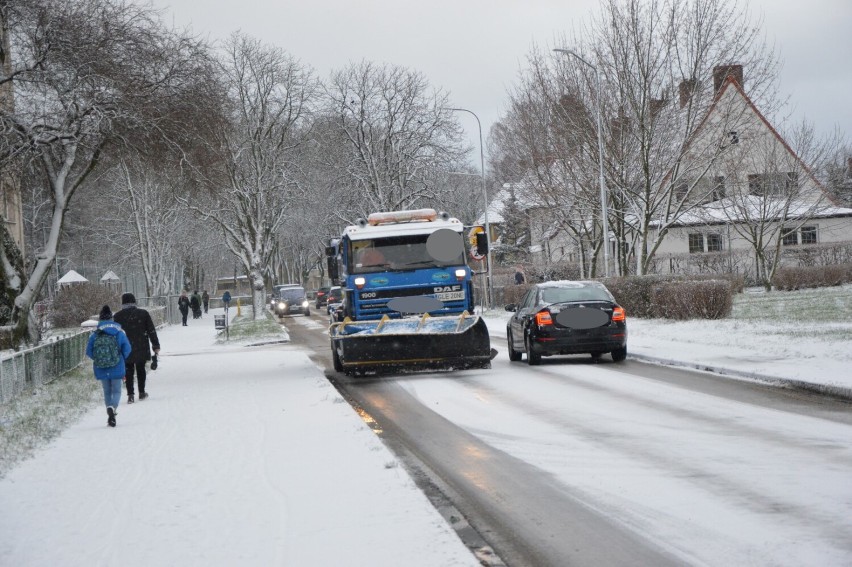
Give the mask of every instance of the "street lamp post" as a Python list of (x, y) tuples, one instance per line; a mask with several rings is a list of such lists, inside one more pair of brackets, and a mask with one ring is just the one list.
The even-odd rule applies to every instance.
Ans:
[(480, 148), (481, 176), (484, 205), (484, 215), (485, 229), (488, 243), (487, 258), (486, 283), (486, 296), (485, 301), (489, 308), (493, 307), (492, 300), (493, 300), (492, 281), (492, 271), (491, 262), (492, 258), (491, 247), (491, 235), (488, 214), (489, 201), (488, 200), (484, 164), (484, 156), (482, 132), (481, 123), (479, 118), (473, 111), (463, 108), (448, 108), (452, 111), (466, 112), (474, 116), (478, 125)]
[(596, 76), (597, 98), (597, 132), (599, 155), (599, 179), (602, 217), (602, 223), (604, 258), (604, 267), (605, 277), (609, 277), (609, 264), (608, 241), (609, 236), (608, 221), (607, 198), (604, 176), (604, 163), (602, 123), (602, 96), (600, 74), (597, 67), (572, 50), (563, 48), (555, 48), (553, 51), (573, 56), (593, 70)]

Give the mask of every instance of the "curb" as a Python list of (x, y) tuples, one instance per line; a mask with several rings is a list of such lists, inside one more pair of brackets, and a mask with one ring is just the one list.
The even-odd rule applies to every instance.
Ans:
[(755, 373), (745, 372), (726, 368), (710, 366), (705, 364), (677, 361), (640, 354), (628, 353), (628, 359), (632, 359), (672, 367), (680, 367), (708, 372), (716, 375), (756, 381), (779, 387), (820, 394), (852, 402), (852, 388), (814, 383), (793, 379), (782, 378)]

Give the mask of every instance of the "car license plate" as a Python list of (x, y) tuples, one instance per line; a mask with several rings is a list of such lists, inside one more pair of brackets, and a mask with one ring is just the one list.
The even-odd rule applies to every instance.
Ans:
[(443, 301), (447, 301), (462, 300), (466, 297), (464, 291), (456, 291), (452, 292), (445, 292), (437, 293), (436, 296), (437, 299)]

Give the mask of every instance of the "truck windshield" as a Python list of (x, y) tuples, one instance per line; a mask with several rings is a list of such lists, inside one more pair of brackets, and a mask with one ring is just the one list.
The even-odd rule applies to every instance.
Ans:
[[(461, 244), (456, 254), (443, 254), (440, 260), (430, 254), (427, 244), (428, 235), (407, 235), (368, 240), (351, 241), (350, 268), (350, 274), (377, 272), (391, 270), (411, 270), (425, 268), (464, 265), (464, 250)], [(448, 256), (453, 256), (452, 260), (447, 260)]]

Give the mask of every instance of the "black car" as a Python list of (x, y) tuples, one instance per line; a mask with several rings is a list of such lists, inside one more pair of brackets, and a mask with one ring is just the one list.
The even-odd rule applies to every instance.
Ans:
[(329, 287), (321, 287), (316, 291), (315, 302), (315, 308), (319, 309), (321, 307), (327, 305), (328, 297)]
[(274, 313), (279, 317), (296, 313), (300, 313), (306, 316), (310, 316), (310, 305), (303, 287), (295, 285), (288, 285), (277, 288), (277, 297), (273, 297), (271, 306)]
[(507, 305), (505, 310), (515, 312), (507, 324), (507, 337), (509, 357), (511, 361), (520, 361), (524, 352), (529, 365), (539, 365), (543, 356), (590, 353), (595, 360), (605, 353), (610, 353), (615, 362), (622, 362), (627, 356), (627, 333), (625, 312), (602, 283), (591, 281), (552, 281), (533, 285), (519, 303)]

